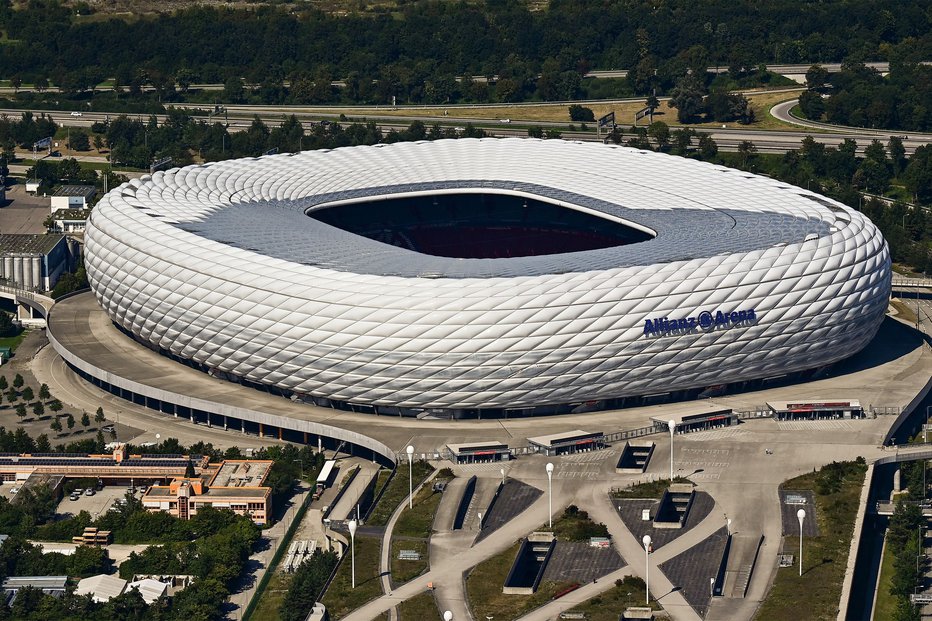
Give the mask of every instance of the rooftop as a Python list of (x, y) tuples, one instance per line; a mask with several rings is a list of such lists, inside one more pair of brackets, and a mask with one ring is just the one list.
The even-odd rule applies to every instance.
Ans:
[(210, 483), (210, 487), (257, 487), (263, 485), (273, 462), (269, 460), (229, 460), (223, 462)]
[(64, 236), (57, 234), (0, 234), (0, 254), (21, 254), (44, 255), (52, 251), (53, 248), (64, 239)]
[(61, 209), (53, 213), (56, 220), (86, 220), (92, 211), (89, 209)]
[(93, 196), (96, 192), (96, 188), (91, 185), (64, 185), (56, 187), (52, 195), (53, 196), (83, 196), (89, 198)]

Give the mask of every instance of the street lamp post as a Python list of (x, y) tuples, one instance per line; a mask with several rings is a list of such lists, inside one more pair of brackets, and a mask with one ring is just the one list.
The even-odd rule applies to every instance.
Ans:
[(546, 471), (548, 479), (548, 490), (549, 508), (548, 515), (549, 527), (552, 528), (552, 476), (554, 469), (553, 463), (548, 462), (546, 465)]
[(668, 425), (670, 436), (671, 443), (670, 466), (670, 480), (672, 484), (674, 476), (674, 467), (673, 442), (676, 424), (674, 420), (668, 420)]
[(801, 577), (802, 573), (803, 555), (803, 525), (806, 515), (805, 509), (798, 509), (797, 516), (800, 528), (800, 541), (799, 564), (799, 576)]
[(710, 598), (714, 597), (714, 593), (715, 579), (713, 576), (711, 579), (710, 577)]
[(409, 509), (413, 508), (413, 458), (414, 448), (411, 444), (406, 447), (406, 452), (408, 457), (409, 465)]
[(646, 601), (646, 605), (649, 605), (650, 596), (649, 593), (649, 556), (651, 541), (651, 537), (648, 535), (643, 535), (642, 541), (645, 551), (645, 569)]
[(506, 481), (505, 478), (505, 469), (501, 467), (500, 471), (502, 478), (502, 486), (504, 486)]
[(352, 588), (355, 589), (355, 539), (354, 539), (357, 526), (357, 522), (354, 520), (349, 520), (348, 525), (351, 538), (351, 578)]

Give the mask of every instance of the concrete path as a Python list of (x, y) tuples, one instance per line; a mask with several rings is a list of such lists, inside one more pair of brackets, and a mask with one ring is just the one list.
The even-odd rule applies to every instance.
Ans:
[[(392, 593), (391, 574), (391, 542), (393, 529), (397, 521), (403, 512), (408, 506), (408, 497), (406, 496), (394, 511), (385, 527), (381, 545), (380, 566), (380, 576), (382, 585), (383, 593)], [(437, 475), (439, 470), (435, 469), (424, 481), (413, 490), (412, 496), (416, 495), (423, 486), (429, 484)], [(389, 609), (389, 615), (390, 621), (397, 621), (397, 609), (393, 607)], [(395, 476), (401, 476), (401, 466)]]
[[(372, 601), (344, 617), (344, 621), (367, 621), (376, 617), (399, 603), (424, 591), (428, 583), (447, 584), (453, 581), (461, 581), (463, 572), (483, 561), (507, 549), (529, 532), (547, 520), (548, 502), (547, 496), (543, 495), (522, 514), (472, 548), (464, 550), (446, 563), (432, 565), (430, 571), (394, 590), (391, 596), (384, 596)], [(570, 492), (574, 487), (571, 481), (554, 481), (555, 499), (566, 500), (570, 498)], [(564, 506), (565, 502), (554, 502), (555, 510)]]
[(354, 459), (344, 459), (339, 462), (341, 479), (349, 473), (355, 466), (359, 466), (360, 470), (329, 516), (332, 520), (346, 520), (356, 518), (354, 511), (366, 487), (377, 474), (379, 469), (379, 465), (366, 460), (352, 458)]

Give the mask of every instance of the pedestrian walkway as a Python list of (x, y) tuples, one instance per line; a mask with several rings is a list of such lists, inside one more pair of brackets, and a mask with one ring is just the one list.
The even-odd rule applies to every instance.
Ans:
[(777, 422), (778, 429), (782, 431), (810, 431), (814, 430), (823, 431), (850, 431), (855, 429), (855, 424), (847, 420), (835, 420), (829, 419), (827, 420), (782, 421)]
[(748, 431), (740, 427), (730, 427), (705, 431), (694, 432), (678, 435), (676, 438), (677, 441), (704, 441), (726, 439), (744, 436)]

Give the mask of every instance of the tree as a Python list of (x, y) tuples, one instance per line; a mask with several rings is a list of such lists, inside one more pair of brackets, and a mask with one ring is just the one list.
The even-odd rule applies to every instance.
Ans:
[(688, 123), (696, 121), (704, 111), (705, 86), (695, 74), (687, 74), (679, 79), (671, 94), (671, 98), (667, 105), (677, 109), (677, 117), (680, 123)]
[(13, 383), (13, 387), (17, 389), (20, 389), (24, 384), (24, 379), (21, 374), (17, 373), (14, 378)]
[(62, 432), (62, 425), (59, 419), (55, 417), (50, 424), (50, 428), (58, 434)]
[(47, 400), (51, 398), (49, 387), (44, 383), (42, 383), (39, 390), (39, 398), (43, 400)]
[(584, 122), (592, 122), (596, 120), (592, 109), (578, 104), (573, 104), (569, 106), (569, 115), (571, 121)]
[(0, 375), (0, 390), (4, 391), (8, 389), (9, 386), (7, 380), (5, 376)]
[(889, 185), (891, 175), (886, 165), (872, 158), (865, 158), (856, 172), (853, 177), (852, 182), (856, 187), (875, 193), (883, 193)]
[(95, 149), (100, 153), (104, 145), (104, 141), (101, 135), (98, 134), (94, 136), (93, 143)]
[(54, 413), (59, 413), (63, 408), (62, 404), (57, 398), (49, 403), (49, 409)]
[(22, 390), (22, 399), (27, 402), (31, 402), (34, 398), (34, 393), (31, 387), (27, 386)]
[[(32, 409), (35, 416), (40, 417), (44, 415), (45, 411), (44, 404), (40, 401), (38, 401), (33, 404)], [(21, 404), (22, 407), (26, 407), (25, 406)]]
[(828, 82), (829, 72), (822, 66), (817, 64), (811, 66), (806, 73), (806, 85), (809, 90), (817, 90), (823, 87)]
[(90, 150), (90, 143), (88, 133), (82, 130), (76, 130), (72, 129), (69, 138), (69, 147), (74, 150), (79, 151), (86, 151)]
[(10, 77), (10, 83), (13, 87), (15, 93), (18, 93), (18, 90), (22, 84), (22, 77), (18, 74)]
[(8, 402), (12, 404), (16, 402), (19, 398), (19, 393), (12, 389), (6, 393)]
[(905, 148), (901, 137), (897, 136), (891, 136), (888, 142), (887, 149), (893, 169), (894, 175), (898, 175), (904, 168), (907, 161)]
[(89, 415), (85, 412), (82, 415), (82, 416), (80, 421), (82, 426), (86, 429), (90, 426), (91, 422)]
[(8, 313), (0, 311), (0, 336), (12, 336), (16, 334), (17, 328)]
[(66, 421), (69, 431), (73, 429), (76, 423), (76, 422), (72, 414), (68, 413)]
[(96, 423), (103, 423), (106, 419), (102, 407), (98, 407), (96, 411), (94, 419)]
[(750, 141), (745, 140), (740, 142), (738, 148), (738, 153), (741, 158), (741, 168), (747, 168), (748, 166), (753, 160), (757, 152), (756, 146)]
[(542, 139), (544, 136), (544, 131), (542, 126), (536, 125), (538, 126), (530, 126), (527, 131), (528, 137)]
[(669, 126), (662, 121), (657, 121), (650, 124), (647, 131), (649, 136), (656, 142), (658, 149), (662, 151), (666, 149), (669, 143), (670, 133)]
[(41, 75), (35, 79), (34, 84), (35, 89), (39, 92), (43, 92), (48, 88), (49, 84), (48, 79), (43, 75)]
[(820, 94), (812, 91), (804, 91), (799, 98), (799, 106), (805, 117), (809, 119), (819, 121), (825, 113), (825, 102)]
[(27, 413), (25, 404), (20, 403), (22, 404), (17, 405), (16, 409), (15, 410), (17, 416), (21, 418), (25, 417)]

